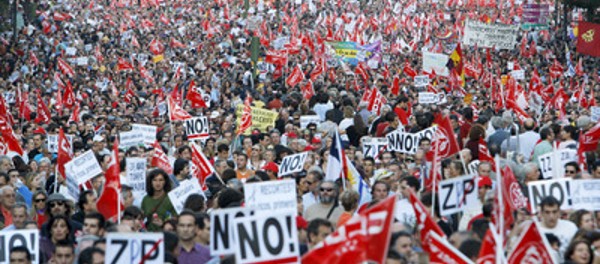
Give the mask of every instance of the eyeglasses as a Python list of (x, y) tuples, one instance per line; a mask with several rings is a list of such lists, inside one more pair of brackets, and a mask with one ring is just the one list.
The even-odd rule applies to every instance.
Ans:
[(333, 190), (333, 188), (320, 188), (320, 191), (323, 192), (332, 192)]
[(59, 206), (64, 206), (64, 202), (52, 202), (54, 203), (50, 203), (49, 206), (51, 208), (53, 208)]
[(47, 200), (45, 199), (35, 199), (36, 204), (37, 203), (41, 202), (45, 202)]

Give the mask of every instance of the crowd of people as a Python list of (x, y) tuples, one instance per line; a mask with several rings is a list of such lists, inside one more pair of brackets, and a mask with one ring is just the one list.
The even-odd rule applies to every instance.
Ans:
[[(499, 156), (501, 166), (510, 166), (525, 195), (528, 183), (543, 179), (539, 157), (566, 148), (584, 153), (564, 166), (561, 176), (576, 179), (600, 179), (600, 159), (598, 113), (593, 110), (600, 95), (600, 60), (575, 51), (577, 20), (583, 19), (583, 10), (568, 8), (569, 23), (553, 11), (546, 29), (520, 30), (514, 50), (461, 46), (460, 63), (467, 73), (463, 80), (422, 71), (422, 52), (455, 54), (466, 20), (520, 25), (524, 1), (248, 1), (128, 1), (51, 1), (35, 1), (35, 16), (27, 15), (16, 37), (7, 32), (0, 34), (0, 76), (2, 141), (0, 147), (0, 230), (40, 230), (40, 252), (29, 252), (26, 246), (11, 248), (9, 263), (28, 263), (34, 253), (39, 263), (104, 263), (106, 236), (112, 232), (164, 232), (165, 263), (234, 263), (233, 256), (211, 256), (210, 213), (218, 209), (244, 206), (244, 184), (279, 180), (278, 169), (284, 156), (308, 151), (303, 171), (283, 177), (295, 179), (297, 194), (297, 228), (301, 254), (306, 254), (349, 219), (389, 196), (398, 197), (386, 263), (427, 263), (414, 211), (407, 197), (414, 191), (426, 207), (451, 244), (475, 263), (492, 218), (497, 175), (495, 162), (481, 158), (480, 147), (485, 143), (491, 156)], [(598, 208), (566, 210), (556, 196), (543, 197), (536, 214), (526, 207), (513, 212), (515, 219), (505, 246), (509, 253), (524, 224), (536, 220), (549, 242), (555, 263), (600, 263), (600, 225)], [(479, 205), (454, 215), (442, 216), (436, 203), (440, 198), (425, 182), (434, 166), (431, 157), (437, 138), (421, 138), (415, 155), (381, 149), (373, 155), (364, 151), (364, 138), (381, 138), (398, 130), (415, 133), (433, 126), (437, 115), (448, 117), (461, 152), (441, 159), (439, 168), (442, 180), (467, 175), (476, 176)], [(47, 138), (63, 132), (70, 137), (74, 157), (92, 149), (103, 171), (110, 167), (112, 149), (121, 132), (131, 131), (133, 123), (157, 126), (156, 144), (143, 144), (119, 149), (121, 187), (119, 219), (109, 219), (97, 211), (97, 202), (106, 187), (104, 172), (80, 187), (79, 197), (71, 197), (66, 176), (57, 173), (58, 159)], [(192, 149), (183, 122), (169, 119), (168, 98), (175, 98), (182, 109), (194, 116), (207, 116), (209, 123), (208, 136), (196, 141), (215, 170), (211, 177), (199, 181), (206, 191), (188, 197), (180, 214), (166, 195), (183, 181), (192, 178)], [(327, 174), (331, 148), (338, 134), (345, 154), (367, 184), (370, 193), (364, 193)], [(381, 49), (367, 64), (349, 65), (335, 56), (328, 42), (351, 41), (361, 44), (381, 42)], [(125, 179), (127, 158), (148, 158), (144, 195), (138, 195)], [(274, 123), (261, 127), (258, 119), (246, 131), (240, 131), (241, 108), (246, 104), (278, 113)], [(419, 104), (419, 92), (445, 93), (446, 102), (438, 104)], [(265, 55), (279, 49), (287, 49), (283, 65), (265, 63)], [(155, 166), (156, 147), (167, 154), (172, 172)], [(431, 77), (427, 87), (414, 86), (414, 73)], [(590, 134), (593, 148), (582, 151), (581, 137)], [(299, 66), (303, 77), (298, 84), (287, 81)], [(526, 75), (520, 81), (507, 76), (514, 70), (523, 69)], [(374, 101), (364, 93), (376, 90), (383, 97)], [(318, 116), (318, 122), (301, 124), (304, 116)], [(202, 102), (190, 95), (199, 93)]]

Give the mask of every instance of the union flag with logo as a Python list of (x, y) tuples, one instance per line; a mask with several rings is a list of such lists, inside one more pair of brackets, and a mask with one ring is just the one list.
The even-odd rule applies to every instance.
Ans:
[(596, 24), (588, 22), (580, 21), (578, 27), (577, 52), (597, 57), (600, 57), (600, 24)]

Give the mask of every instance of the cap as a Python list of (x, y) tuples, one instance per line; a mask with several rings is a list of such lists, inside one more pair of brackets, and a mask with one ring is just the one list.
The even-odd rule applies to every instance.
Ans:
[(312, 151), (316, 149), (316, 148), (311, 145), (307, 145), (304, 149), (304, 151)]
[(101, 142), (105, 139), (100, 135), (96, 135), (93, 137), (93, 141), (96, 142)]
[(263, 165), (262, 170), (269, 171), (274, 172), (272, 173), (277, 173), (278, 171), (278, 165), (274, 162), (268, 162), (264, 167)]
[(478, 177), (478, 181), (477, 183), (479, 188), (484, 186), (491, 187), (492, 187), (492, 180), (488, 177)]
[(42, 128), (41, 126), (39, 127), (35, 130), (32, 132), (35, 134), (47, 134), (47, 133), (44, 128)]
[(322, 143), (321, 138), (316, 136), (314, 138), (313, 136), (311, 143), (314, 144), (318, 144)]
[(394, 173), (391, 171), (385, 169), (381, 169), (376, 171), (375, 172), (374, 178), (376, 181), (385, 179), (390, 177), (393, 176)]
[(59, 193), (54, 193), (50, 195), (49, 196), (47, 202), (62, 201), (68, 201), (64, 195)]
[(218, 111), (213, 111), (210, 115), (210, 119), (214, 119), (218, 117), (220, 116), (218, 115), (220, 115)]
[(296, 219), (297, 229), (307, 229), (308, 225), (308, 222), (301, 216), (296, 216)]

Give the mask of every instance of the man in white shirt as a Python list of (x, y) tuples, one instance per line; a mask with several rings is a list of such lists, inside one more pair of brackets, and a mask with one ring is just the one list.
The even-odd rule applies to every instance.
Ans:
[(560, 209), (560, 203), (554, 196), (548, 196), (543, 198), (540, 204), (540, 233), (551, 233), (558, 237), (561, 243), (559, 253), (561, 259), (572, 238), (578, 230), (577, 226), (573, 223), (571, 221), (560, 219), (561, 212)]

